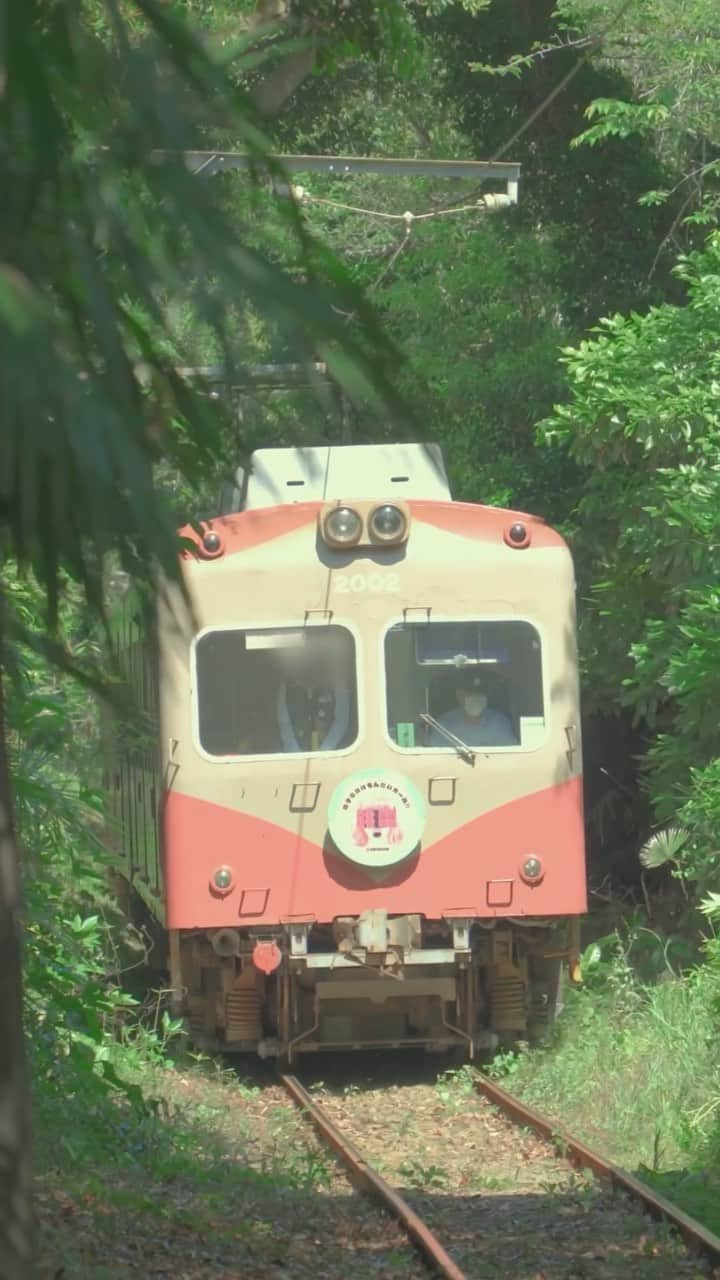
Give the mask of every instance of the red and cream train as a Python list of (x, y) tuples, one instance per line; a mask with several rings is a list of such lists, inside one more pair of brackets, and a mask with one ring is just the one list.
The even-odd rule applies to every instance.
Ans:
[(107, 734), (108, 839), (121, 880), (133, 887), (162, 929), (172, 989), (198, 1043), (283, 1057), (334, 1047), (404, 1046), (490, 1048), (500, 1037), (523, 1038), (539, 1030), (553, 1014), (561, 962), (576, 963), (577, 921), (586, 908), (581, 756), (572, 559), (561, 537), (533, 515), (452, 501), (439, 450), (431, 445), (384, 445), (258, 450), (245, 481), (240, 510), (205, 522), (202, 537), (188, 529), (182, 569), (195, 612), (190, 634), (176, 590), (160, 591), (151, 618), (130, 590), (117, 610), (116, 635), (124, 666), (154, 727), (149, 742), (122, 747), (119, 735)]

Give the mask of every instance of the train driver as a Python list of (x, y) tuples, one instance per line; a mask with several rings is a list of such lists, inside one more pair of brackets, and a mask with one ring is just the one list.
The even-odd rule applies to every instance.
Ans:
[(276, 704), (277, 729), (282, 750), (288, 753), (334, 750), (346, 744), (354, 707), (349, 684), (337, 647), (329, 643), (315, 645), (313, 651), (290, 650), (287, 655), (290, 660), (286, 665), (277, 691)]
[[(436, 718), (439, 723), (469, 747), (516, 745), (518, 740), (509, 717), (502, 711), (488, 705), (488, 698), (480, 676), (465, 672), (458, 676), (455, 688), (457, 705)], [(432, 747), (446, 747), (450, 745), (447, 739), (436, 729), (431, 728), (428, 743)]]

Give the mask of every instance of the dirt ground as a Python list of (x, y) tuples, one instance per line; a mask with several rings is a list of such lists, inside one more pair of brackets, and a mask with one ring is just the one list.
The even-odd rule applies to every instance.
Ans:
[[(398, 1226), (358, 1193), (272, 1077), (245, 1084), (231, 1074), (191, 1068), (163, 1076), (166, 1097), (157, 1117), (143, 1130), (128, 1132), (118, 1112), (116, 1130), (110, 1125), (94, 1158), (69, 1172), (49, 1161), (36, 1178), (43, 1280), (115, 1280), (136, 1275), (171, 1280), (415, 1280), (430, 1274)], [(471, 1280), (605, 1280), (631, 1273), (635, 1280), (679, 1280), (713, 1274), (662, 1226), (654, 1224), (631, 1204), (576, 1173), (545, 1143), (511, 1125), (471, 1089), (467, 1074), (424, 1071), (403, 1083), (333, 1066), (322, 1082), (320, 1067), (309, 1075), (313, 1096), (362, 1152), (422, 1215)]]

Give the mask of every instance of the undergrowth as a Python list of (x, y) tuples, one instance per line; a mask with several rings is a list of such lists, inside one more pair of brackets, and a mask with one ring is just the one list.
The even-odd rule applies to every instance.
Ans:
[[(146, 955), (142, 936), (122, 919), (109, 889), (108, 860), (100, 838), (101, 809), (96, 710), (78, 685), (48, 669), (41, 659), (26, 655), (9, 665), (7, 704), (17, 823), (21, 840), (25, 930), (25, 1021), (33, 1090), (34, 1163), (41, 1257), (48, 1258), (51, 1274), (102, 1277), (131, 1273), (147, 1239), (152, 1249), (155, 1227), (163, 1240), (188, 1231), (217, 1240), (228, 1234), (236, 1244), (243, 1231), (254, 1233), (248, 1245), (260, 1256), (280, 1256), (285, 1246), (262, 1207), (292, 1192), (296, 1197), (324, 1190), (330, 1184), (332, 1163), (288, 1117), (287, 1107), (263, 1108), (259, 1088), (242, 1084), (234, 1073), (187, 1052), (181, 1026), (165, 1008), (166, 992), (151, 992), (141, 1002), (125, 988), (143, 990)], [(21, 618), (37, 608), (32, 584), (7, 577), (4, 586), (9, 604)], [(93, 648), (70, 601), (71, 625), (77, 650)], [(256, 1205), (256, 1221), (238, 1223), (237, 1203)], [(106, 1256), (101, 1272), (96, 1270), (97, 1258)], [(256, 1115), (264, 1110), (260, 1133)]]
[(642, 981), (629, 961), (626, 946), (617, 934), (588, 949), (584, 957), (582, 986), (569, 990), (551, 1042), (543, 1048), (501, 1054), (492, 1063), (489, 1072), (533, 1105), (618, 1164), (637, 1173), (716, 1231), (720, 1231), (720, 945), (714, 938), (706, 942), (704, 962), (678, 977), (667, 972), (656, 982)]

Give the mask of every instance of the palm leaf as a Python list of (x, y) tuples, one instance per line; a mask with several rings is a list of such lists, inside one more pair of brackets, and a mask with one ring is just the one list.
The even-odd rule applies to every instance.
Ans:
[(688, 840), (689, 834), (686, 830), (676, 827), (669, 827), (661, 831), (655, 833), (645, 842), (640, 851), (639, 856), (642, 866), (647, 869), (656, 869), (669, 863), (677, 861), (677, 856)]
[[(81, 582), (94, 612), (102, 611), (101, 573), (106, 554), (115, 552), (128, 572), (149, 579), (158, 568), (177, 580), (177, 551), (172, 512), (154, 484), (153, 467), (160, 458), (195, 487), (216, 464), (231, 427), (221, 408), (173, 373), (172, 365), (195, 364), (192, 350), (181, 349), (169, 316), (170, 299), (212, 332), (230, 373), (244, 364), (243, 333), (235, 318), (247, 306), (312, 359), (320, 352), (351, 399), (400, 416), (403, 411), (393, 389), (399, 357), (392, 343), (380, 334), (376, 314), (340, 266), (309, 235), (293, 202), (279, 201), (273, 214), (292, 238), (292, 272), (279, 261), (270, 236), (264, 246), (254, 223), (252, 182), (279, 169), (271, 157), (243, 79), (243, 54), (229, 70), (213, 57), (176, 10), (156, 0), (139, 0), (141, 31), (128, 25), (126, 7), (115, 0), (56, 0), (49, 12), (43, 0), (0, 1), (0, 22), (5, 11), (8, 77), (0, 103), (3, 264), (0, 270), (0, 345), (4, 374), (0, 392), (0, 540), (19, 563), (30, 563), (47, 592), (50, 624), (55, 626), (63, 570)], [(230, 217), (220, 181), (196, 178), (179, 162), (151, 163), (151, 152), (176, 153), (222, 129), (256, 159), (239, 207)], [(355, 314), (354, 326), (339, 326), (337, 310)], [(248, 72), (256, 65), (254, 52), (247, 48)]]

